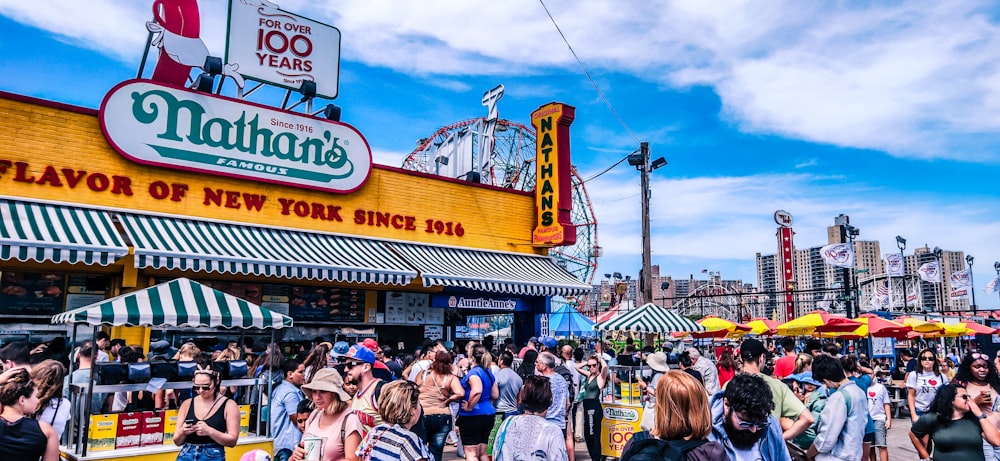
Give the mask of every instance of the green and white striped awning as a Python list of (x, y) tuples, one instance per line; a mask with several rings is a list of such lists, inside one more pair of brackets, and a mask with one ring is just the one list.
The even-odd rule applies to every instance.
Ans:
[(385, 248), (380, 241), (359, 238), (281, 229), (175, 218), (129, 214), (118, 214), (119, 219), (134, 247), (136, 268), (158, 268), (361, 283), (406, 285), (418, 275), (404, 261)]
[(495, 252), (460, 248), (398, 243), (388, 243), (389, 246), (418, 269), (425, 287), (440, 286), (459, 287), (474, 290), (529, 296), (571, 296), (589, 293), (592, 288), (578, 280), (548, 257), (516, 253)]
[(109, 212), (78, 207), (0, 199), (0, 260), (15, 259), (19, 261), (44, 261), (109, 265), (129, 253), (124, 240), (116, 230)]
[(293, 326), (291, 318), (185, 278), (179, 278), (174, 280), (69, 311), (52, 317), (52, 324), (73, 323), (84, 323), (92, 325), (107, 325), (200, 327), (247, 328), (270, 328), (279, 329)]
[(613, 331), (618, 330), (646, 333), (704, 332), (704, 327), (694, 321), (680, 315), (673, 311), (656, 306), (652, 303), (648, 303), (635, 310), (623, 313), (609, 320), (594, 325), (595, 330)]

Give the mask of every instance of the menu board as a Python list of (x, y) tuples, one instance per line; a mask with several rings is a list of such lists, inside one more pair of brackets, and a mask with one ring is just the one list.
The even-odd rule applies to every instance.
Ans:
[(262, 296), (260, 306), (284, 315), (289, 315), (290, 291), (290, 287), (286, 285), (265, 284), (261, 286)]
[(364, 322), (365, 290), (341, 288), (291, 286), (289, 294), (289, 314), (294, 320), (314, 321)]
[(65, 275), (61, 274), (7, 271), (3, 271), (0, 281), (0, 315), (54, 315), (63, 311), (65, 296)]
[(106, 298), (106, 292), (111, 284), (110, 277), (102, 276), (74, 275), (69, 275), (66, 288), (65, 309), (67, 311), (92, 304), (102, 301)]
[(391, 291), (386, 293), (385, 312), (385, 323), (428, 324), (442, 324), (444, 319), (444, 313), (442, 309), (434, 309), (429, 306), (430, 296), (424, 293), (411, 293)]
[(223, 281), (225, 282), (212, 282), (210, 286), (215, 289), (255, 304), (260, 305), (262, 298), (262, 289), (261, 284)]

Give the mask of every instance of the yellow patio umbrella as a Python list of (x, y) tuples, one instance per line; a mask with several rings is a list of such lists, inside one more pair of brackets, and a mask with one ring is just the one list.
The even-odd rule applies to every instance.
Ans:
[(912, 332), (918, 334), (939, 334), (943, 332), (944, 328), (935, 323), (911, 317), (899, 317), (896, 321), (912, 328)]
[(745, 335), (751, 331), (751, 327), (712, 315), (702, 318), (696, 322), (706, 329), (704, 332), (697, 332), (692, 335), (697, 338), (706, 338), (710, 337), (714, 338), (737, 337)]
[(823, 311), (814, 311), (778, 326), (777, 331), (778, 335), (785, 336), (793, 336), (812, 335), (817, 332), (822, 333), (836, 333), (840, 332), (845, 333), (854, 331), (862, 324), (854, 320), (839, 316)]
[(778, 322), (764, 318), (756, 318), (745, 324), (750, 327), (751, 331), (747, 334), (751, 335), (768, 336), (774, 335), (777, 332)]

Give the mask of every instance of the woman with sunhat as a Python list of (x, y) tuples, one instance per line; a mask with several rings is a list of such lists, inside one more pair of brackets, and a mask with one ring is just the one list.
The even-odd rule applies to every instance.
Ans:
[[(320, 368), (313, 376), (312, 381), (302, 386), (302, 390), (316, 406), (306, 422), (302, 438), (322, 438), (320, 461), (357, 460), (356, 452), (362, 440), (363, 427), (359, 418), (350, 408), (351, 396), (345, 391), (343, 377), (333, 368)], [(288, 461), (301, 461), (308, 452), (301, 442), (290, 457)]]

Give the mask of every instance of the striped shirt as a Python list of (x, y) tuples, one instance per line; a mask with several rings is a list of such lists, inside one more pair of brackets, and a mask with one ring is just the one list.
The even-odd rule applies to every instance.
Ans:
[(356, 453), (361, 461), (415, 461), (423, 459), (430, 461), (435, 461), (425, 444), (412, 432), (397, 424), (390, 426), (386, 424), (380, 424), (370, 431), (362, 442)]

